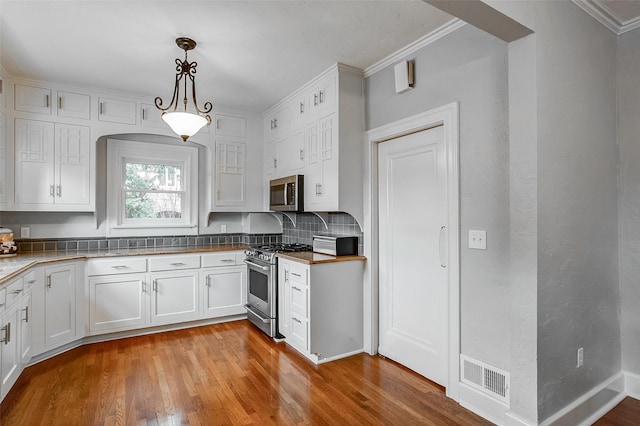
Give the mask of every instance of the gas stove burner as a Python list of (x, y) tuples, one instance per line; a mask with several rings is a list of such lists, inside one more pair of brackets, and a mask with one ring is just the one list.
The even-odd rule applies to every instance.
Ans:
[(277, 244), (263, 245), (256, 247), (259, 250), (266, 252), (270, 252), (274, 253), (281, 252), (293, 252), (308, 251), (312, 250), (312, 246), (308, 245), (296, 243), (290, 244)]

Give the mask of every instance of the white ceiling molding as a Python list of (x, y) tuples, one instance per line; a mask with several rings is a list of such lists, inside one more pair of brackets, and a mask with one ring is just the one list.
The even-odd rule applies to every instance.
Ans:
[(421, 38), (413, 42), (384, 58), (378, 62), (368, 67), (364, 71), (364, 77), (366, 78), (404, 58), (409, 55), (462, 27), (467, 24), (463, 21), (457, 18), (450, 21)]
[(635, 29), (640, 28), (640, 2), (632, 1), (593, 0), (592, 0), (572, 0), (576, 5), (616, 34), (619, 35)]

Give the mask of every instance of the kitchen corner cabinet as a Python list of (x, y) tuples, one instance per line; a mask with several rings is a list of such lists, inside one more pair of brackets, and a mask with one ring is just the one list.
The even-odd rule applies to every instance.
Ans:
[(91, 164), (92, 154), (89, 127), (21, 119), (15, 119), (15, 198), (16, 210), (51, 211), (93, 211), (92, 194), (92, 179), (93, 173)]
[[(364, 129), (363, 72), (357, 69), (340, 64), (336, 65), (272, 108), (265, 113), (265, 137), (265, 156), (264, 171), (265, 181), (293, 174), (303, 174), (305, 178), (305, 211), (346, 211), (361, 221), (362, 211), (362, 136)], [(278, 111), (291, 111), (291, 117), (276, 135), (270, 127)], [(277, 140), (281, 141), (278, 147)]]
[(77, 328), (77, 298), (79, 291), (77, 287), (76, 264), (69, 264), (53, 267), (44, 268), (45, 279), (44, 294), (44, 349), (52, 349), (74, 341), (78, 337)]
[(311, 265), (286, 259), (280, 257), (278, 261), (279, 267), (279, 319), (280, 333), (284, 335), (288, 344), (315, 363), (322, 363), (363, 352), (363, 292), (362, 288), (363, 262), (359, 260), (312, 264)]

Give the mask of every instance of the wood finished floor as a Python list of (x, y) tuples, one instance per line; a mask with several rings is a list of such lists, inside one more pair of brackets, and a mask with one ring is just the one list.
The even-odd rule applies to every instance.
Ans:
[[(283, 343), (276, 344), (245, 321), (228, 323), (94, 344), (75, 349), (26, 369), (0, 407), (0, 426), (34, 425), (288, 425), (299, 424), (328, 425), (483, 425), (489, 423), (445, 397), (442, 388), (391, 361), (362, 354), (316, 367)], [(628, 398), (598, 422), (597, 426), (639, 425), (640, 401)]]
[(442, 388), (391, 361), (362, 354), (319, 366), (313, 365), (283, 343), (275, 343), (246, 321), (227, 323), (94, 344), (75, 349), (26, 369), (0, 407), (1, 425), (199, 425), (290, 425), (294, 424), (343, 425), (475, 425), (490, 424), (444, 396)]

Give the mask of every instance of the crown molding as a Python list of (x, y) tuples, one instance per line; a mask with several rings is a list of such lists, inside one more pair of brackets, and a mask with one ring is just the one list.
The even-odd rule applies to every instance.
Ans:
[(597, 4), (594, 0), (572, 0), (573, 3), (613, 32), (618, 35), (620, 35), (624, 33), (635, 29), (640, 28), (640, 16), (625, 22), (621, 22), (601, 6)]
[(364, 78), (368, 77), (389, 66), (422, 48), (430, 44), (467, 24), (465, 22), (457, 18), (450, 21), (433, 31), (404, 47), (384, 58), (378, 62), (368, 67), (364, 71)]

